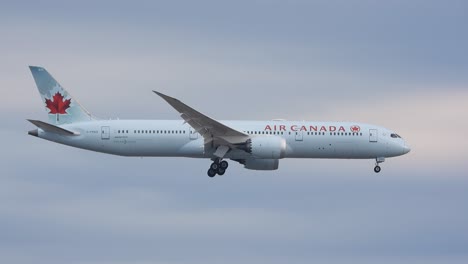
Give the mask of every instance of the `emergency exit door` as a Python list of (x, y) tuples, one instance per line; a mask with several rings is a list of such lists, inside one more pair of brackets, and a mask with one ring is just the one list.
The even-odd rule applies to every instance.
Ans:
[(296, 131), (295, 134), (295, 140), (298, 141), (303, 141), (303, 132), (301, 131)]
[(102, 127), (101, 128), (101, 139), (106, 140), (110, 139), (110, 127), (108, 126), (104, 126)]
[(190, 128), (189, 131), (189, 138), (192, 140), (194, 140), (198, 138), (198, 134), (194, 129)]
[(378, 133), (377, 129), (370, 129), (369, 132), (369, 142), (377, 142), (378, 140)]

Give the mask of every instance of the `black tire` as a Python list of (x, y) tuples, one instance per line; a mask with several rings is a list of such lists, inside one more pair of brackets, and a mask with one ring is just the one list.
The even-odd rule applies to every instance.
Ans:
[(219, 167), (219, 164), (215, 162), (214, 162), (210, 165), (210, 169), (215, 170), (213, 171), (217, 171)]
[(229, 165), (227, 161), (221, 161), (220, 164), (220, 168), (224, 169), (225, 171), (227, 169)]
[(380, 166), (376, 166), (375, 165), (374, 170), (375, 173), (379, 173), (381, 171), (381, 167)]
[(216, 175), (216, 171), (210, 168), (207, 173), (209, 177), (214, 177)]
[(217, 174), (221, 176), (225, 174), (226, 170), (220, 167), (219, 169), (218, 167)]

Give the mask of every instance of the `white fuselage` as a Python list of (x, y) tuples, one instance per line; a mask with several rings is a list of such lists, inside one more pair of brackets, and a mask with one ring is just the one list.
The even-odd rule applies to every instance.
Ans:
[(99, 120), (83, 107), (41, 66), (29, 66), (48, 116), (48, 122), (37, 120), (28, 120), (38, 128), (28, 132), (31, 135), (70, 146), (114, 155), (144, 157), (180, 157), (207, 158), (213, 161), (207, 172), (208, 176), (224, 175), (229, 165), (225, 159), (231, 159), (243, 165), (245, 169), (260, 170), (277, 170), (281, 158), (326, 158), (349, 159), (376, 159), (374, 170), (377, 174), (381, 169), (379, 165), (386, 158), (405, 154), (411, 151), (402, 138), (395, 133), (385, 128), (368, 124), (345, 122), (315, 122), (274, 120), (270, 121), (218, 121), (196, 110), (178, 99), (156, 91), (152, 91), (164, 100), (180, 114), (181, 120)]
[[(286, 142), (286, 150), (284, 158), (326, 158), (349, 159), (372, 159), (399, 156), (407, 153), (409, 148), (403, 139), (391, 137), (393, 132), (383, 127), (360, 123), (337, 122), (275, 121), (219, 121), (230, 127), (248, 134), (252, 137), (282, 137)], [(214, 158), (214, 149), (207, 147), (202, 136), (197, 133), (187, 124), (180, 120), (97, 120), (99, 121), (79, 122), (60, 126), (79, 134), (74, 136), (66, 136), (45, 132), (39, 128), (38, 134), (40, 138), (71, 146), (104, 153), (125, 156)], [(234, 159), (244, 159), (253, 155), (239, 149), (234, 149), (226, 154), (225, 158)]]

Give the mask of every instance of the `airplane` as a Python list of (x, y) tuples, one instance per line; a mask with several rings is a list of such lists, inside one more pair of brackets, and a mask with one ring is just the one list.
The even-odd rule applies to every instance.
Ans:
[(37, 120), (27, 120), (38, 127), (27, 134), (40, 138), (73, 147), (120, 156), (145, 157), (185, 157), (210, 159), (212, 162), (207, 172), (208, 176), (224, 175), (229, 165), (226, 159), (241, 163), (246, 169), (257, 170), (278, 170), (280, 159), (291, 158), (354, 159), (370, 159), (375, 160), (374, 172), (378, 174), (381, 170), (380, 164), (387, 158), (399, 156), (411, 151), (403, 138), (393, 131), (380, 126), (354, 122), (321, 122), (289, 121), (278, 119), (267, 121), (249, 121), (215, 120), (189, 106), (177, 99), (156, 91), (154, 92), (180, 113), (182, 120), (105, 120), (97, 118), (90, 113), (77, 101), (42, 67), (29, 66), (48, 116), (48, 122)]

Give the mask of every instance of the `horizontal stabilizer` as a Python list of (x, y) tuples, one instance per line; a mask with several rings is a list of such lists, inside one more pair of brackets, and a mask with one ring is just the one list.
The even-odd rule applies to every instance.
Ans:
[(68, 130), (62, 128), (48, 123), (37, 120), (27, 120), (39, 128), (47, 132), (53, 133), (61, 135), (72, 136), (80, 135), (80, 133), (79, 132), (75, 132)]

